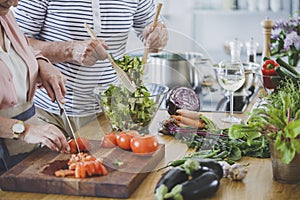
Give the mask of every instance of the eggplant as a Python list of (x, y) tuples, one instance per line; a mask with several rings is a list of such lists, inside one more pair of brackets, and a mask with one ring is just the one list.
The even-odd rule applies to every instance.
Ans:
[(219, 181), (219, 177), (214, 173), (210, 171), (208, 171), (197, 177), (187, 181), (181, 184), (181, 191), (180, 193), (184, 200), (196, 200), (214, 195), (217, 191), (219, 187), (220, 182)]
[(180, 184), (188, 180), (189, 177), (188, 174), (186, 174), (185, 170), (179, 167), (174, 167), (176, 168), (172, 168), (165, 173), (160, 179), (157, 184), (155, 188), (155, 192), (161, 185), (165, 185), (167, 188), (169, 192), (175, 185)]
[[(202, 167), (202, 171), (206, 171), (208, 170), (216, 174), (217, 175), (219, 180), (224, 177), (222, 176), (224, 175), (222, 166), (215, 160), (214, 159), (204, 158), (205, 159), (197, 158), (199, 159), (195, 159), (199, 162), (200, 166), (201, 169)], [(200, 173), (202, 172), (198, 170), (194, 173), (198, 174), (196, 173)]]
[(168, 113), (171, 115), (175, 115), (177, 109), (185, 109), (193, 111), (199, 111), (200, 107), (200, 99), (199, 97), (193, 89), (186, 87), (174, 87), (170, 92), (170, 94), (167, 103)]
[(204, 198), (210, 197), (216, 193), (219, 187), (220, 183), (219, 179), (217, 175), (211, 171), (207, 171), (202, 174), (201, 175), (186, 181), (173, 187), (171, 191), (167, 193), (164, 190), (164, 194), (160, 195), (161, 196), (157, 195), (158, 198), (159, 196), (159, 200), (166, 199), (173, 199), (194, 200), (198, 200)]

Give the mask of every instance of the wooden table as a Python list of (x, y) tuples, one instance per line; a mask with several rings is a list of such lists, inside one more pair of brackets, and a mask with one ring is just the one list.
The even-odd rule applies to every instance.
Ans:
[[(300, 199), (300, 184), (285, 184), (273, 181), (271, 163), (270, 159), (261, 159), (244, 157), (240, 162), (243, 163), (249, 163), (247, 177), (241, 182), (237, 182), (224, 178), (221, 181), (219, 189), (215, 195), (209, 199), (221, 199), (232, 200), (237, 199), (270, 200), (268, 199), (285, 200)], [(33, 200), (37, 199), (42, 200), (87, 200), (104, 199), (108, 200), (112, 198), (105, 198), (87, 197), (47, 194), (33, 193), (11, 192), (0, 191), (0, 199), (11, 200), (20, 199)], [(176, 140), (172, 137), (168, 136), (158, 135), (160, 143), (164, 143), (166, 147), (165, 157), (157, 167), (157, 169), (165, 165), (170, 161), (181, 158), (183, 156), (189, 153), (186, 145)], [(152, 171), (142, 183), (138, 189), (133, 193), (129, 199), (154, 199), (154, 188), (160, 177), (163, 171)], [(98, 121), (96, 120), (90, 123), (80, 130), (80, 135), (83, 134), (92, 139), (99, 139), (103, 133), (109, 129), (105, 119), (101, 116)], [(168, 113), (164, 110), (160, 110), (156, 116), (152, 124), (150, 129), (153, 134), (157, 134), (161, 121), (168, 118)], [(226, 115), (225, 113), (202, 113), (206, 116), (209, 117), (215, 121), (219, 127), (225, 127), (229, 125), (221, 123), (220, 119)], [(240, 117), (246, 118), (246, 114), (239, 114)], [(252, 105), (250, 105), (245, 113), (251, 109)]]

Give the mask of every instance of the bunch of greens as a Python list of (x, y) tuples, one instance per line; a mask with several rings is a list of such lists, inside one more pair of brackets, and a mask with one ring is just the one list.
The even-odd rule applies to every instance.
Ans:
[(209, 158), (214, 159), (219, 161), (223, 160), (231, 164), (232, 164), (236, 161), (240, 160), (243, 156), (255, 157), (260, 158), (266, 158), (270, 157), (269, 145), (268, 140), (262, 137), (254, 139), (251, 144), (251, 146), (248, 144), (246, 136), (240, 137), (239, 139), (229, 138), (227, 134), (228, 130), (229, 129), (220, 130), (219, 136), (216, 135), (212, 136), (195, 135), (194, 139), (189, 145), (190, 148), (195, 148), (196, 152), (189, 156), (189, 158)]
[(240, 124), (232, 125), (229, 130), (229, 136), (236, 139), (244, 137), (248, 137), (247, 142), (251, 146), (256, 138), (267, 138), (275, 142), (275, 148), (281, 152), (281, 160), (287, 164), (291, 162), (297, 153), (300, 153), (300, 87), (300, 83), (296, 83), (291, 80), (286, 80), (284, 85), (278, 88), (278, 91), (273, 93), (265, 99), (269, 102), (262, 107), (253, 110), (248, 120), (247, 124)]
[(250, 145), (246, 136), (246, 135), (237, 139), (228, 137), (228, 129), (218, 129), (210, 119), (206, 118), (206, 122), (208, 125), (203, 129), (199, 129), (184, 127), (179, 127), (171, 120), (165, 120), (162, 124), (162, 128), (164, 128), (159, 131), (164, 134), (173, 135), (175, 138), (187, 143), (189, 148), (193, 148), (195, 152), (183, 158), (183, 160), (190, 158), (210, 158), (219, 161), (223, 160), (231, 164), (239, 160), (244, 156), (256, 157), (261, 158), (265, 158), (270, 157), (269, 144), (267, 139), (263, 137), (258, 137), (252, 140), (251, 147)]

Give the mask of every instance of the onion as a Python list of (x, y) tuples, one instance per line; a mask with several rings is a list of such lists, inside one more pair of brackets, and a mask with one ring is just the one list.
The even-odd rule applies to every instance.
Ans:
[(170, 91), (170, 95), (168, 101), (167, 100), (168, 113), (171, 115), (175, 115), (177, 109), (185, 109), (195, 111), (199, 111), (200, 107), (200, 101), (199, 97), (195, 92), (193, 89), (186, 87), (175, 87)]

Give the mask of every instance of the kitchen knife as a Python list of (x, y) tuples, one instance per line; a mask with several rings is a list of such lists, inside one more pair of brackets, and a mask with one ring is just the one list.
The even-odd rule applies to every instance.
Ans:
[(70, 130), (72, 135), (75, 142), (78, 153), (80, 152), (80, 150), (77, 139), (76, 140), (76, 136), (69, 119), (66, 113), (65, 107), (63, 103), (61, 103), (56, 97), (56, 101), (60, 110), (60, 114), (63, 120), (66, 127), (66, 128)]

